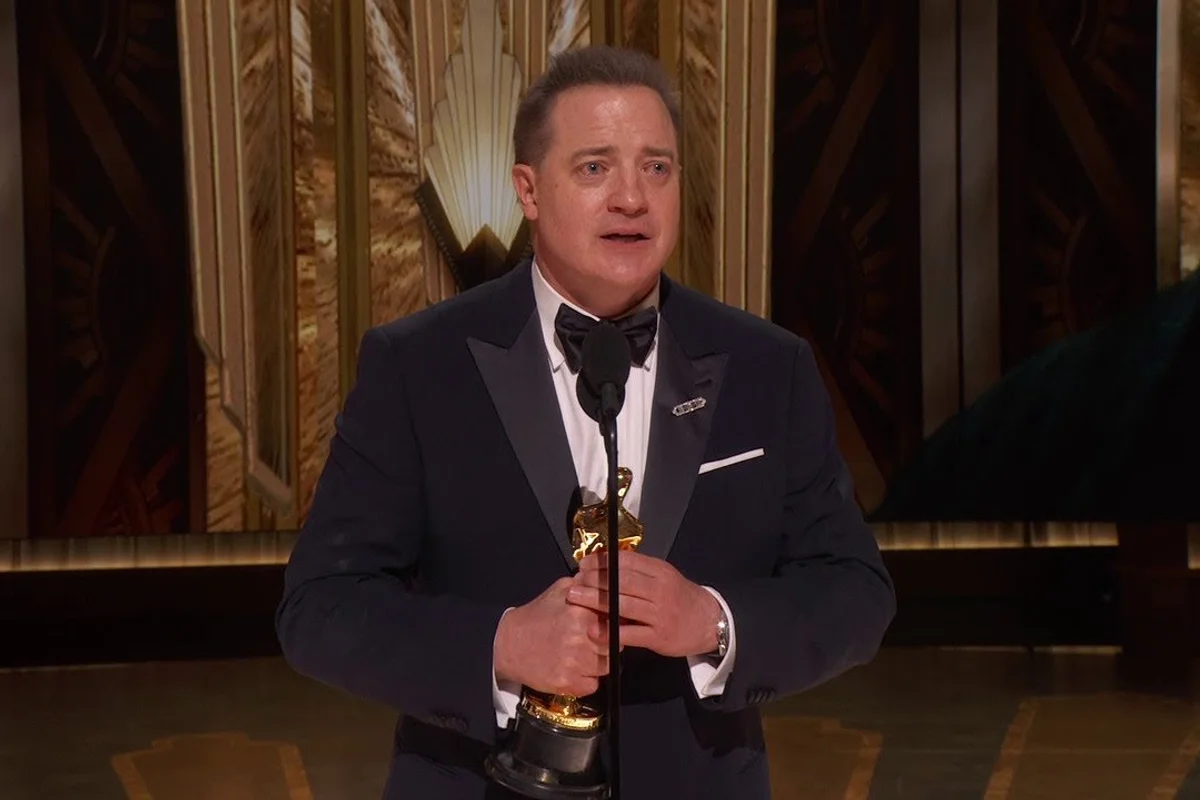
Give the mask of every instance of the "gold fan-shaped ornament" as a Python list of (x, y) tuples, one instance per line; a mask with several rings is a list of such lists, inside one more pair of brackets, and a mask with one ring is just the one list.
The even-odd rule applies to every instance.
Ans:
[(466, 288), (501, 273), (523, 254), (526, 239), (522, 213), (512, 185), (511, 172), (514, 160), (512, 133), (524, 83), (519, 64), (503, 47), (503, 28), (495, 0), (468, 0), (461, 28), (461, 47), (448, 60), (443, 74), (444, 96), (435, 106), (433, 120), (433, 143), (425, 152), (426, 181), (418, 191), (418, 199), (436, 239), (461, 288)]

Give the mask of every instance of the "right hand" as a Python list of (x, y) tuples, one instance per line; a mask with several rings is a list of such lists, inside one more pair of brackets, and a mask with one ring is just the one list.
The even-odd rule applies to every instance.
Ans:
[(567, 592), (575, 583), (572, 578), (561, 578), (530, 603), (511, 609), (500, 621), (495, 641), (494, 660), (497, 678), (521, 684), (539, 692), (580, 697), (590, 695), (598, 689), (600, 678), (608, 673), (607, 636), (592, 637), (588, 633), (604, 632), (604, 626), (597, 626), (598, 615), (593, 611), (567, 602)]

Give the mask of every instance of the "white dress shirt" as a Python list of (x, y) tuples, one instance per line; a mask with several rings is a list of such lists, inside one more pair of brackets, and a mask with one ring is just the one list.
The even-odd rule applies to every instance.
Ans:
[[(584, 504), (599, 503), (607, 492), (607, 456), (598, 424), (584, 413), (576, 398), (576, 374), (571, 372), (555, 330), (555, 320), (560, 304), (565, 304), (588, 317), (596, 317), (564, 299), (545, 279), (535, 261), (531, 270), (535, 300), (548, 356), (548, 361), (568, 442), (573, 458)], [(624, 507), (636, 517), (639, 509), (648, 447), (650, 420), (657, 366), (657, 342), (656, 338), (642, 367), (633, 364), (626, 386), (625, 401), (617, 421), (619, 465), (630, 469), (634, 477), (623, 501)], [(725, 657), (718, 663), (706, 657), (688, 657), (690, 673), (699, 698), (722, 694), (735, 657), (735, 639), (732, 615), (723, 598), (710, 587), (704, 587), (719, 601), (728, 621), (729, 642)], [(521, 686), (497, 683), (493, 672), (493, 695), (499, 727), (504, 728), (515, 715), (520, 698)], [(642, 306), (657, 305), (657, 290)], [(653, 531), (646, 531), (647, 536), (655, 535)]]

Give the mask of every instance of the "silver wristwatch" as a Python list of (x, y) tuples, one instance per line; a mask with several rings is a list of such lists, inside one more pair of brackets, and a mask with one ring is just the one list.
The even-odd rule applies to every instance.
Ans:
[(723, 659), (728, 651), (729, 639), (729, 630), (728, 621), (723, 609), (717, 625), (717, 648), (707, 655), (713, 658)]

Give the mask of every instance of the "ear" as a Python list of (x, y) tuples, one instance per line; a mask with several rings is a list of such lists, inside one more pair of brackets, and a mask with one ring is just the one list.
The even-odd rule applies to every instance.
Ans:
[(536, 174), (531, 166), (518, 163), (513, 166), (512, 173), (512, 178), (518, 201), (526, 219), (533, 221), (537, 219)]

